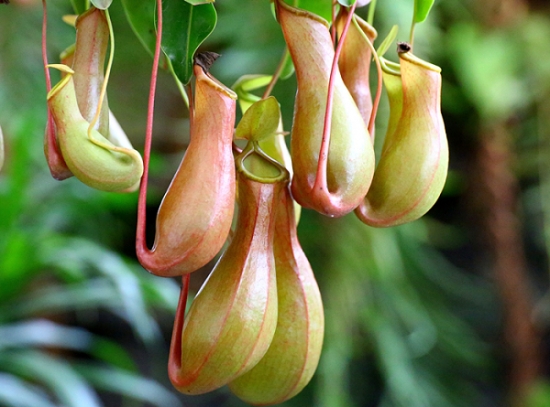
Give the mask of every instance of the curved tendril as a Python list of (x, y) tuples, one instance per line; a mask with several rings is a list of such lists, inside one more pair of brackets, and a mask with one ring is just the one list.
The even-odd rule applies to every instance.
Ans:
[(94, 116), (88, 127), (88, 138), (95, 143), (103, 147), (103, 143), (100, 143), (93, 139), (92, 134), (93, 129), (98, 122), (105, 96), (109, 79), (114, 57), (115, 44), (114, 37), (114, 32), (109, 12), (105, 9), (105, 13), (109, 31), (110, 43), (110, 50), (109, 57), (105, 74), (99, 98), (99, 100), (95, 115)]
[(145, 238), (146, 212), (146, 203), (148, 176), (152, 137), (156, 86), (160, 56), (162, 33), (162, 4), (161, 0), (157, 0), (157, 36), (151, 76), (148, 106), (146, 129), (143, 158), (144, 164), (144, 170), (141, 181), (138, 202), (138, 216), (136, 232), (136, 249), (139, 251), (148, 251)]
[(185, 314), (188, 297), (190, 277), (190, 274), (186, 274), (182, 276), (182, 285), (174, 322), (173, 330), (171, 340), (169, 364), (169, 373), (172, 380), (178, 379), (178, 375), (181, 365), (181, 335), (185, 320)]
[(344, 27), (334, 55), (328, 87), (326, 108), (324, 120), (324, 125), (316, 177), (311, 192), (326, 190), (328, 193), (327, 179), (328, 153), (330, 142), (333, 104), (334, 84), (335, 77), (338, 65), (338, 61), (356, 7), (356, 2), (351, 6), (349, 16)]
[(382, 68), (381, 63), (373, 44), (368, 37), (360, 27), (354, 15), (352, 20), (354, 25), (362, 37), (366, 42), (370, 48), (377, 68), (377, 72), (378, 76), (377, 81), (377, 89), (375, 97), (373, 101), (373, 106), (369, 120), (368, 127), (369, 134), (373, 137), (374, 133), (375, 121), (381, 97), (383, 84)]
[(280, 76), (285, 65), (285, 62), (287, 58), (288, 49), (285, 45), (285, 48), (283, 54), (275, 71), (267, 87), (262, 96), (262, 99), (266, 99), (270, 96), (272, 91)]

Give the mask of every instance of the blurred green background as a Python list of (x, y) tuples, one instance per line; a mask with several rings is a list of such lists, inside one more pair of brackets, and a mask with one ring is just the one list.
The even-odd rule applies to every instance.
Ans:
[[(548, 255), (550, 248), (550, 58), (546, 49), (550, 33), (550, 6), (546, 0), (437, 0), (429, 19), (416, 29), (415, 54), (442, 67), (444, 80), (442, 102), (451, 151), (450, 175), (442, 197), (426, 217), (411, 224), (389, 229), (371, 229), (350, 215), (334, 221), (304, 210), (299, 229), (300, 239), (318, 277), (326, 312), (326, 336), (319, 368), (310, 386), (283, 406), (356, 407), (501, 407), (545, 407), (550, 405), (549, 348), (550, 296), (548, 292)], [(0, 120), (6, 143), (6, 162), (0, 174), (0, 406), (48, 407), (145, 406), (244, 406), (226, 388), (201, 397), (184, 397), (170, 387), (166, 371), (168, 345), (180, 282), (151, 276), (137, 264), (133, 251), (137, 196), (96, 192), (72, 179), (60, 183), (51, 178), (41, 150), (46, 117), (44, 74), (40, 56), (42, 2), (34, 0), (12, 0), (9, 5), (0, 5)], [(202, 48), (223, 54), (211, 71), (228, 86), (247, 73), (273, 73), (283, 49), (283, 39), (266, 0), (217, 0), (218, 27)], [(114, 0), (111, 10), (117, 46), (109, 93), (110, 106), (136, 147), (142, 150), (151, 59), (128, 26), (120, 1)], [(148, 209), (149, 231), (153, 233), (156, 210), (188, 141), (186, 111), (171, 77), (163, 71), (159, 82)], [(407, 40), (414, 0), (379, 0), (374, 22), (382, 39), (394, 23), (400, 26), (399, 40)], [(74, 29), (61, 22), (61, 16), (72, 12), (69, 0), (49, 0), (48, 57), (54, 63), (60, 52), (74, 41)], [(281, 103), (287, 130), (291, 125), (295, 83), (293, 78), (276, 85), (274, 93)], [(377, 134), (384, 134), (387, 108), (384, 98), (377, 122)], [(209, 266), (193, 275), (192, 290), (196, 291), (209, 271)]]

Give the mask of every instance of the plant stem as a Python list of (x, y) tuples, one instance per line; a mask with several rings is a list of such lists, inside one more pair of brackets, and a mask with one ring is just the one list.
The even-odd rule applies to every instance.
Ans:
[(285, 65), (288, 53), (288, 48), (285, 47), (285, 49), (283, 53), (283, 55), (267, 87), (262, 96), (262, 99), (265, 99), (270, 96), (271, 93), (280, 76)]
[(47, 67), (48, 63), (47, 52), (47, 13), (46, 0), (42, 0), (43, 8), (42, 36), (42, 55), (46, 84), (46, 89), (48, 93), (51, 89), (51, 79), (49, 71)]

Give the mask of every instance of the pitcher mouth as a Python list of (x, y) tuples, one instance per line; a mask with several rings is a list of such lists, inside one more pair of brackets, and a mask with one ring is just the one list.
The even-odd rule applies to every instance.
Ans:
[[(305, 10), (293, 7), (287, 4), (281, 0), (275, 0), (276, 5), (275, 9), (277, 15), (278, 13), (278, 7), (283, 7), (288, 11), (296, 15), (303, 16), (317, 21), (325, 25), (328, 29), (330, 25), (325, 19), (318, 15)], [(278, 21), (278, 15), (277, 19)]]
[(439, 73), (441, 73), (441, 68), (438, 66), (419, 58), (413, 54), (412, 54), (410, 50), (409, 51), (403, 52), (399, 52), (399, 58), (426, 69)]
[(50, 100), (56, 94), (72, 79), (72, 75), (76, 72), (68, 66), (64, 64), (49, 64), (45, 67), (57, 69), (62, 72), (66, 74), (47, 94), (47, 100)]

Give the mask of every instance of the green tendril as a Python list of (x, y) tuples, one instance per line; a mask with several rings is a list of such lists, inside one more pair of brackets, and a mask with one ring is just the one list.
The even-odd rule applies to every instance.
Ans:
[(105, 10), (105, 14), (108, 26), (109, 31), (110, 43), (110, 50), (109, 57), (103, 82), (100, 94), (99, 101), (95, 114), (92, 120), (89, 125), (88, 130), (88, 138), (96, 143), (92, 136), (92, 132), (99, 119), (106, 92), (114, 57), (115, 46), (114, 31), (112, 26), (112, 22), (108, 10)]

